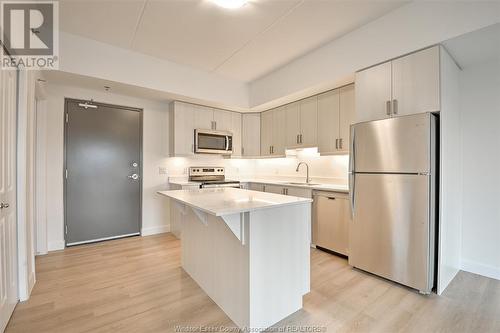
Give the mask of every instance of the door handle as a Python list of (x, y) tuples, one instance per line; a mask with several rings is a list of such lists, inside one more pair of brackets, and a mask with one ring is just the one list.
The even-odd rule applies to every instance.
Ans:
[(393, 99), (392, 106), (392, 110), (393, 114), (398, 114), (398, 103), (397, 99)]
[(387, 101), (386, 102), (386, 113), (389, 117), (391, 114), (391, 101), (389, 100)]
[(133, 174), (128, 176), (129, 179), (135, 180), (139, 179), (139, 175), (135, 173)]

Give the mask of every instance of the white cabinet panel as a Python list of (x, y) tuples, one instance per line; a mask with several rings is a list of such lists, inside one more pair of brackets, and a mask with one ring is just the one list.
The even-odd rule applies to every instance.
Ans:
[[(192, 110), (194, 117), (194, 129), (212, 129), (213, 123), (213, 109), (208, 107), (198, 105), (186, 104), (188, 108)], [(194, 133), (193, 136), (194, 138)]]
[(349, 152), (350, 125), (354, 122), (355, 112), (355, 98), (354, 85), (350, 85), (340, 88), (339, 101), (340, 110), (339, 117), (339, 133), (338, 150), (344, 152)]
[(392, 81), (393, 115), (395, 116), (412, 114), (426, 112), (440, 111), (440, 91), (439, 87), (440, 83), (439, 72), (439, 46), (430, 48), (396, 59), (392, 61)]
[(387, 62), (356, 73), (356, 85), (355, 89), (356, 103), (356, 123), (360, 122), (387, 118), (391, 115), (388, 112), (388, 104), (391, 100), (391, 62)]
[(283, 186), (273, 185), (265, 184), (264, 189), (265, 192), (279, 194), (284, 194), (284, 188)]
[(256, 183), (249, 183), (248, 188), (250, 190), (264, 192), (264, 184)]
[(231, 125), (229, 131), (233, 133), (233, 157), (241, 157), (242, 155), (242, 114), (237, 112), (230, 112), (231, 114)]
[(242, 155), (248, 157), (253, 157), (260, 156), (260, 149), (261, 144), (260, 139), (261, 121), (261, 117), (260, 113), (247, 113), (242, 115)]
[(272, 110), (261, 113), (261, 147), (260, 151), (262, 156), (271, 156), (271, 149), (273, 138), (273, 110)]
[(285, 194), (287, 195), (300, 197), (307, 198), (311, 198), (312, 196), (312, 190), (303, 188), (293, 187), (286, 187), (286, 191)]
[(299, 120), (300, 126), (300, 133), (299, 142), (300, 146), (308, 147), (312, 146), (316, 146), (317, 142), (317, 113), (318, 101), (317, 96), (313, 96), (306, 99), (300, 101), (300, 116)]
[(225, 131), (232, 131), (232, 127), (233, 123), (232, 120), (233, 114), (234, 112), (222, 110), (214, 109), (213, 116), (214, 125), (213, 128), (214, 130)]
[(272, 129), (272, 136), (273, 140), (272, 145), (273, 149), (272, 150), (272, 156), (285, 156), (285, 127), (284, 125), (286, 121), (286, 113), (284, 107), (280, 107), (273, 111)]
[(194, 154), (194, 128), (195, 130), (194, 112), (190, 105), (182, 102), (172, 102), (170, 110), (170, 151), (170, 156), (186, 156)]
[(338, 128), (340, 107), (339, 100), (339, 90), (337, 89), (322, 94), (318, 96), (318, 149), (320, 153), (331, 153), (335, 152), (337, 148), (336, 145), (339, 134)]
[(286, 118), (285, 124), (286, 132), (285, 137), (286, 135), (285, 141), (286, 147), (289, 148), (300, 146), (299, 142), (300, 128), (300, 106), (299, 102), (295, 102), (285, 106)]

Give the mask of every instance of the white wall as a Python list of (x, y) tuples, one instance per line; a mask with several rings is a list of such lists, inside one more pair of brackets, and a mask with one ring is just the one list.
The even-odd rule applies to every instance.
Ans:
[(143, 201), (142, 232), (146, 234), (155, 233), (168, 230), (168, 207), (162, 199), (155, 194), (156, 191), (167, 187), (167, 175), (159, 175), (159, 167), (167, 164), (168, 150), (168, 102), (160, 103), (99, 91), (87, 90), (74, 87), (61, 86), (48, 84), (46, 88), (47, 97), (46, 118), (38, 120), (38, 125), (46, 124), (45, 134), (46, 152), (46, 211), (48, 246), (48, 250), (62, 249), (64, 245), (63, 227), (64, 223), (63, 206), (63, 152), (64, 142), (63, 138), (64, 126), (63, 120), (64, 108), (64, 98), (94, 99), (99, 102), (143, 108)]
[(500, 132), (500, 60), (474, 65), (463, 69), (460, 78), (460, 101), (462, 118), (463, 176), (463, 227), (462, 250), (462, 269), (468, 271), (495, 278), (500, 279)]
[(422, 48), (445, 41), (456, 36), (500, 22), (500, 2), (496, 1), (414, 1), (391, 12), (297, 59), (265, 76), (250, 83), (250, 107), (270, 108), (281, 102), (286, 101), (285, 96), (298, 99), (348, 82), (355, 71)]
[(216, 107), (239, 108), (248, 108), (249, 102), (248, 87), (246, 83), (220, 77), (216, 74), (200, 70), (113, 46), (82, 37), (66, 33), (60, 33), (60, 70), (66, 72), (108, 80), (160, 91), (168, 93), (170, 98), (180, 100), (209, 104)]

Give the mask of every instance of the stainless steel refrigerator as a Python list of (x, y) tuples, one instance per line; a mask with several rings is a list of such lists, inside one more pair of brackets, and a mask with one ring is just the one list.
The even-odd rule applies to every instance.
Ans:
[(360, 269), (406, 285), (426, 294), (432, 291), (434, 279), (434, 249), (436, 206), (437, 145), (436, 118), (433, 114), (426, 113), (355, 124), (351, 126), (351, 150), (349, 172), (350, 197), (353, 220), (350, 227), (350, 245), (349, 264)]

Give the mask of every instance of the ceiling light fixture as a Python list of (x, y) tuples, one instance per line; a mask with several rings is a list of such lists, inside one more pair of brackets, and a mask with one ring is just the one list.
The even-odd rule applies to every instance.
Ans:
[(219, 6), (228, 9), (236, 9), (240, 8), (245, 5), (248, 1), (249, 0), (212, 0), (212, 2), (213, 2)]

